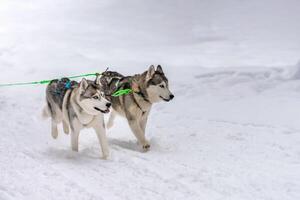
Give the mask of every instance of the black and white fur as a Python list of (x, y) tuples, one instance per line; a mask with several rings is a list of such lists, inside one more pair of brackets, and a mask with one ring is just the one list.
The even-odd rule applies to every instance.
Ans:
[(153, 64), (148, 70), (141, 74), (126, 77), (116, 72), (106, 71), (102, 76), (100, 80), (104, 88), (106, 94), (111, 94), (118, 89), (122, 89), (131, 88), (133, 91), (133, 93), (116, 97), (110, 96), (113, 109), (110, 116), (107, 126), (109, 128), (113, 126), (113, 123), (116, 116), (118, 114), (126, 118), (132, 131), (144, 150), (147, 150), (151, 147), (145, 136), (145, 132), (147, 121), (151, 108), (153, 104), (162, 101), (169, 101), (173, 99), (174, 95), (170, 92), (169, 87), (168, 80), (165, 75), (161, 66), (159, 64), (155, 70)]
[(103, 93), (99, 84), (99, 80), (93, 81), (83, 79), (77, 86), (67, 89), (59, 90), (59, 94), (57, 94), (57, 90), (62, 87), (62, 82), (58, 80), (54, 80), (47, 86), (46, 93), (46, 99), (47, 105), (44, 110), (44, 116), (51, 117), (51, 130), (53, 139), (58, 137), (58, 130), (57, 125), (62, 122), (63, 124), (64, 133), (69, 134), (69, 128), (71, 128), (71, 146), (73, 151), (78, 151), (78, 140), (80, 131), (84, 128), (93, 128), (95, 131), (101, 145), (103, 157), (105, 160), (109, 155), (109, 149), (107, 140), (103, 113), (108, 113), (111, 103), (105, 98)]

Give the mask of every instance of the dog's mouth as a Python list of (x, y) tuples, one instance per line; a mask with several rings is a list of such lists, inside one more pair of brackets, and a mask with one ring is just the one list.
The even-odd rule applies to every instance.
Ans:
[(167, 102), (168, 102), (172, 99), (166, 99), (161, 96), (159, 96), (160, 98)]
[(94, 107), (95, 110), (100, 111), (100, 112), (105, 114), (106, 113), (110, 113), (108, 112), (110, 111), (108, 107), (106, 110), (102, 110), (96, 107)]

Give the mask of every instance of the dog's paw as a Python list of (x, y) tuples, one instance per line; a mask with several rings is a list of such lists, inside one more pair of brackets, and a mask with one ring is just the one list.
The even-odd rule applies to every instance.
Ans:
[(149, 146), (151, 145), (147, 143), (142, 146), (143, 150), (143, 151), (147, 152), (145, 151), (149, 151), (151, 146)]
[(80, 151), (78, 149), (78, 145), (76, 148), (76, 146), (72, 146), (72, 151), (76, 152)]
[(103, 161), (104, 160), (107, 160), (108, 158), (108, 156), (106, 155), (104, 156), (102, 156)]
[(109, 156), (109, 153), (104, 153), (102, 156), (102, 158), (103, 160), (107, 160)]
[(53, 129), (51, 133), (53, 139), (57, 139), (58, 135), (58, 130), (57, 129)]

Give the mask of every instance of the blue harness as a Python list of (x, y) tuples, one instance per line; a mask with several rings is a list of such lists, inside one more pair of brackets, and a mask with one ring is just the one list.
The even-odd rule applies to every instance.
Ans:
[(57, 86), (55, 91), (54, 94), (58, 96), (64, 96), (67, 90), (72, 89), (78, 86), (78, 83), (75, 81), (71, 81), (71, 80), (67, 78), (63, 78), (59, 80), (57, 80)]

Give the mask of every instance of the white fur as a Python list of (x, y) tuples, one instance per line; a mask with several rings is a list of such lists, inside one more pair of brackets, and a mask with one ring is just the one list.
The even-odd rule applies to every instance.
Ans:
[[(63, 123), (63, 128), (65, 133), (68, 134), (69, 133), (69, 129), (71, 126), (71, 146), (73, 151), (78, 151), (78, 142), (80, 131), (85, 128), (93, 128), (97, 135), (101, 147), (104, 160), (109, 156), (109, 150), (104, 123), (104, 118), (103, 113), (94, 109), (96, 107), (104, 111), (108, 109), (107, 104), (108, 102), (103, 96), (100, 92), (96, 94), (100, 97), (97, 99), (88, 99), (80, 100), (80, 95), (83, 90), (87, 88), (87, 83), (85, 79), (83, 79), (79, 88), (76, 88), (72, 90), (68, 90), (65, 95), (63, 101), (62, 110), (55, 104), (50, 104), (55, 111), (55, 117), (51, 119), (51, 130), (53, 138), (57, 138), (58, 134), (58, 130), (57, 126), (59, 123)], [(68, 104), (72, 106), (78, 118), (70, 119), (69, 115)], [(49, 116), (49, 108), (43, 110), (43, 115)]]
[[(160, 83), (162, 84), (156, 85), (150, 85), (147, 89), (147, 93), (149, 97), (150, 102), (152, 103), (156, 103), (162, 101), (164, 99), (168, 100), (172, 94), (167, 85), (165, 82)], [(164, 86), (163, 88), (159, 86)]]
[[(99, 142), (101, 146), (103, 157), (105, 160), (109, 155), (109, 151), (108, 144), (106, 136), (106, 131), (104, 125), (104, 117), (102, 113), (94, 109), (95, 106), (101, 109), (105, 110), (107, 109), (106, 104), (109, 102), (103, 98), (97, 102), (93, 99), (80, 101), (79, 98), (79, 93), (73, 92), (71, 95), (70, 102), (73, 107), (75, 112), (77, 115), (78, 119), (75, 119), (72, 123), (74, 128), (73, 129), (71, 133), (71, 142), (72, 150), (77, 151), (78, 151), (78, 139), (80, 131), (86, 127), (89, 128), (93, 128), (95, 131), (97, 135)], [(79, 105), (83, 110), (82, 112), (78, 111), (80, 110)]]

